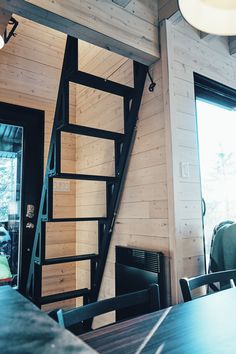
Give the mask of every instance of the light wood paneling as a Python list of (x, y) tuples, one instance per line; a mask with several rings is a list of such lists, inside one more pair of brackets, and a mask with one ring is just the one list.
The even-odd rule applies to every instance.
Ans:
[[(109, 253), (104, 277), (100, 294), (100, 298), (115, 296), (115, 281), (114, 277), (115, 257), (115, 245), (119, 245), (163, 251), (168, 259), (169, 255), (169, 241), (167, 202), (165, 143), (165, 124), (163, 111), (162, 78), (161, 61), (150, 68), (154, 80), (158, 83), (153, 93), (148, 92), (149, 78), (146, 83), (137, 126), (137, 133), (125, 185), (124, 191)], [(97, 91), (92, 91), (78, 86), (76, 100), (77, 123), (89, 126), (95, 126), (99, 128), (121, 132), (123, 131), (123, 116), (122, 101), (115, 96), (101, 93)], [(93, 142), (89, 137), (77, 138), (77, 146), (76, 165), (77, 171), (90, 172), (95, 170), (104, 175), (107, 171), (115, 173), (111, 169), (114, 157), (110, 150), (99, 149), (98, 138)], [(112, 80), (131, 85), (133, 80), (132, 73), (132, 62), (103, 50), (103, 65), (100, 65), (100, 61), (96, 54), (92, 57), (93, 48), (90, 48), (88, 66), (84, 61), (83, 65), (86, 71), (94, 67), (95, 75), (108, 76)], [(94, 223), (89, 224), (79, 223), (77, 227), (77, 251), (81, 253), (81, 249), (94, 249), (97, 244), (97, 229)], [(90, 190), (85, 188), (77, 188), (76, 208), (80, 208), (81, 203), (91, 207), (89, 212), (93, 212), (92, 205), (96, 205), (98, 200), (104, 199), (104, 195), (101, 189), (101, 185), (97, 184), (97, 189)], [(89, 275), (88, 269), (79, 265), (77, 269), (77, 281), (87, 283)], [(95, 325), (99, 323), (112, 320), (112, 315), (98, 320)], [(83, 58), (83, 50), (86, 50), (86, 46), (81, 49)], [(86, 162), (89, 156), (90, 162)]]
[[(172, 269), (172, 292), (174, 301), (180, 301), (178, 279), (183, 276), (192, 276), (204, 273), (204, 256), (202, 223), (201, 200), (200, 172), (196, 126), (196, 117), (193, 72), (198, 73), (236, 89), (235, 79), (236, 73), (236, 60), (229, 54), (227, 38), (214, 36), (209, 42), (201, 40), (198, 32), (185, 22), (179, 14), (162, 24), (162, 51), (166, 45), (166, 56), (162, 57), (162, 64), (169, 69), (165, 74), (166, 90), (166, 98), (167, 106), (165, 116), (168, 123), (167, 130), (168, 130), (167, 143), (170, 147), (167, 153), (168, 172), (167, 177), (168, 181), (168, 188), (171, 192), (168, 199), (169, 213), (169, 228), (174, 231), (170, 233), (170, 242), (174, 265)], [(189, 163), (189, 177), (181, 176), (181, 162)]]
[[(46, 162), (49, 143), (59, 82), (64, 51), (66, 36), (63, 34), (39, 25), (19, 17), (15, 16), (19, 22), (17, 30), (17, 36), (12, 38), (0, 53), (0, 100), (5, 102), (43, 110), (45, 114), (45, 164)], [(46, 253), (47, 257), (52, 257), (70, 255), (75, 254), (76, 250), (75, 235), (75, 224), (47, 225), (47, 244)], [(46, 267), (43, 271), (43, 294), (61, 292), (69, 289), (75, 289), (75, 265), (71, 264), (68, 266)], [(63, 141), (63, 146), (67, 152), (63, 157), (62, 162), (62, 166), (75, 170), (75, 141), (71, 136)], [(75, 195), (64, 192), (56, 192), (55, 200), (56, 202), (56, 212), (62, 213), (62, 208), (66, 203), (66, 207), (69, 213), (75, 206)], [(75, 115), (75, 91), (73, 86), (70, 93), (70, 109), (72, 120)], [(76, 303), (74, 299), (63, 303), (66, 306), (72, 306)], [(59, 304), (54, 304), (46, 307), (46, 309), (57, 306)], [(63, 194), (63, 200), (59, 199), (61, 194)]]
[(106, 36), (128, 45), (131, 47), (137, 47), (147, 54), (158, 57), (157, 32), (157, 27), (153, 25), (157, 18), (157, 6), (156, 1), (152, 0), (146, 1), (144, 6), (142, 6), (142, 1), (136, 0), (136, 11), (140, 14), (144, 7), (149, 14), (149, 19), (151, 16), (151, 23), (146, 19), (145, 14), (137, 16), (134, 8), (130, 7), (123, 8), (113, 3), (109, 0), (101, 1), (95, 1), (85, 0), (81, 2), (74, 0), (70, 0), (66, 2), (59, 0), (52, 2), (45, 0), (26, 0), (30, 3), (70, 20), (94, 31), (94, 38), (98, 37), (95, 33), (99, 32)]
[(104, 48), (149, 65), (159, 59), (158, 38), (158, 32), (157, 21), (158, 17), (157, 0), (135, 0), (124, 8), (116, 4), (110, 0), (100, 0), (96, 1), (90, 0), (79, 1), (75, 0), (70, 0), (66, 1), (60, 0), (55, 1), (41, 0), (1, 0), (1, 8), (22, 16), (28, 19), (47, 26)]

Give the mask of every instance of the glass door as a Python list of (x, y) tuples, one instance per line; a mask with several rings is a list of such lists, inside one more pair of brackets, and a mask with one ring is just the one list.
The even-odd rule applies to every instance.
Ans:
[(5, 283), (18, 287), (19, 292), (25, 295), (28, 275), (31, 259), (32, 248), (34, 243), (35, 231), (42, 187), (44, 155), (44, 112), (39, 110), (29, 108), (0, 102), (0, 286)]
[(229, 220), (236, 221), (236, 144), (235, 140), (236, 124), (236, 113), (234, 106), (224, 105), (224, 101), (219, 101), (203, 98), (197, 96), (196, 101), (198, 129), (199, 151), (202, 192), (202, 196), (205, 202), (205, 214), (203, 218), (204, 224), (206, 259), (208, 266), (210, 247), (214, 227), (220, 223)]
[(24, 128), (12, 125), (0, 123), (0, 285), (7, 284), (14, 286), (18, 286), (19, 262), (19, 253), (21, 238), (21, 192), (22, 188), (21, 184), (22, 178), (22, 165), (23, 143), (23, 129)]

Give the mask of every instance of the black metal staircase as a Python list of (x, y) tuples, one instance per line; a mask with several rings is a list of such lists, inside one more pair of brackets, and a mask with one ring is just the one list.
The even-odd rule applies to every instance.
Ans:
[[(106, 261), (112, 234), (127, 170), (129, 158), (134, 141), (136, 123), (147, 72), (147, 67), (134, 61), (133, 65), (134, 89), (78, 70), (78, 40), (68, 36), (66, 46), (58, 95), (47, 163), (37, 223), (34, 243), (27, 285), (26, 295), (39, 306), (46, 304), (78, 297), (83, 297), (83, 304), (96, 301), (98, 297)], [(69, 123), (69, 82), (79, 84), (123, 97), (124, 107), (124, 134), (72, 124)], [(113, 140), (115, 145), (115, 177), (95, 175), (62, 173), (61, 168), (61, 132), (65, 132)], [(53, 178), (106, 181), (106, 191), (107, 213), (106, 217), (70, 218), (53, 218)], [(46, 259), (45, 254), (46, 242), (46, 222), (70, 222), (73, 221), (79, 222), (88, 221), (98, 221), (98, 236), (99, 240), (98, 254), (90, 254)], [(91, 289), (86, 288), (42, 297), (42, 266), (70, 262), (76, 262), (90, 259), (91, 281)]]

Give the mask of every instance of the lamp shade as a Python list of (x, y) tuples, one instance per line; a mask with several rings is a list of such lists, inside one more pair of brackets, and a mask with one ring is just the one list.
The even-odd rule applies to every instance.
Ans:
[(229, 36), (232, 35), (236, 35), (236, 0), (178, 0), (179, 8), (185, 20), (200, 31), (212, 34)]

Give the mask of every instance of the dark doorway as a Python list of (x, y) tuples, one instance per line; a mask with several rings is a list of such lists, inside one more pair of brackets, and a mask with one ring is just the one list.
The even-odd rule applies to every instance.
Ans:
[(7, 280), (10, 285), (16, 286), (23, 295), (25, 290), (34, 238), (43, 180), (44, 140), (44, 112), (39, 110), (32, 109), (0, 102), (0, 164), (2, 183), (0, 206), (0, 265), (4, 275), (4, 266), (8, 265), (9, 277)]

